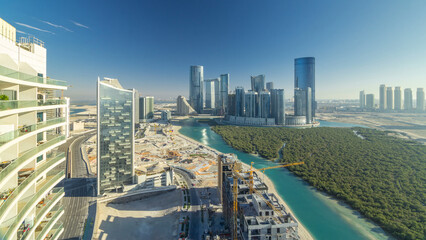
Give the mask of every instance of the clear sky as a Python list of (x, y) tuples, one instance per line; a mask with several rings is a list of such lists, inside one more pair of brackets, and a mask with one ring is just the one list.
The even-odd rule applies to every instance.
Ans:
[(356, 99), (361, 90), (378, 95), (379, 85), (383, 83), (388, 85), (414, 88), (426, 86), (426, 0), (396, 1), (331, 1), (325, 0), (317, 1), (295, 0), (287, 1), (213, 0), (91, 1), (84, 0), (62, 1), (15, 1), (0, 0), (0, 17), (15, 26), (19, 31), (34, 35), (45, 42), (48, 53), (48, 77), (66, 80), (72, 87), (65, 93), (74, 100), (95, 100), (97, 77), (117, 77), (125, 88), (135, 88), (142, 94), (165, 98), (181, 95), (189, 96), (189, 65), (204, 65), (204, 78), (216, 78), (222, 73), (230, 73), (231, 90), (238, 86), (250, 87), (250, 75), (265, 74), (267, 81), (273, 81), (276, 88), (285, 88), (287, 99), (293, 94), (294, 74), (294, 58), (312, 56), (316, 58), (316, 99)]

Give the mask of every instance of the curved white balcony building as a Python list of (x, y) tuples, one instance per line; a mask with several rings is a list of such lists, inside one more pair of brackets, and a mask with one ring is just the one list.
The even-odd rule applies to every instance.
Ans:
[(68, 135), (69, 117), (69, 99), (56, 97), (62, 95), (61, 91), (68, 89), (66, 82), (46, 77), (46, 49), (43, 42), (34, 38), (22, 38), (17, 42), (15, 28), (0, 18), (0, 27), (7, 30), (0, 32), (0, 239), (14, 240), (19, 239), (43, 239), (47, 236), (52, 236), (52, 239), (58, 239), (64, 230), (60, 220), (64, 212), (60, 202), (64, 195), (64, 190), (55, 186), (65, 178), (65, 172), (57, 167), (66, 160), (65, 154), (57, 151), (58, 147), (65, 143)]

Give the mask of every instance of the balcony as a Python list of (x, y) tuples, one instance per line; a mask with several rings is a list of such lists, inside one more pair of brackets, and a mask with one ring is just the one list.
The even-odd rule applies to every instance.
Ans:
[(61, 204), (61, 206), (59, 206), (57, 210), (54, 211), (54, 213), (51, 213), (51, 216), (47, 223), (44, 225), (40, 231), (35, 230), (35, 239), (38, 240), (43, 240), (46, 236), (48, 237), (52, 235), (53, 236), (56, 231), (60, 229), (61, 223), (60, 224), (56, 224), (58, 220), (62, 215), (64, 212), (64, 208)]
[[(42, 220), (49, 218), (53, 225), (56, 221), (61, 215), (61, 211), (63, 214), (63, 206), (60, 206), (57, 204), (61, 198), (64, 194), (64, 188), (60, 188), (58, 189), (54, 189), (54, 193), (51, 194), (42, 200), (43, 203), (38, 203), (36, 210), (36, 214), (33, 220), (32, 226), (28, 227), (31, 229), (24, 232), (18, 230), (18, 239), (32, 238), (28, 236), (31, 236), (37, 229)], [(59, 206), (57, 209), (53, 210), (55, 206)], [(24, 228), (27, 229), (29, 228)]]
[(0, 135), (0, 147), (4, 144), (13, 140), (19, 137), (23, 136), (27, 134), (56, 124), (64, 123), (66, 122), (66, 118), (56, 118), (41, 122), (40, 122), (36, 124), (25, 126), (22, 127), (12, 131), (1, 134)]
[[(66, 99), (49, 99), (47, 100), (0, 100), (0, 116), (3, 116), (26, 111), (32, 111), (32, 108), (36, 108), (35, 110), (39, 110), (37, 108), (41, 107), (45, 107), (48, 109), (53, 108), (48, 106), (64, 105), (68, 103), (67, 102)], [(15, 110), (11, 114), (9, 110)]]
[(26, 192), (28, 187), (37, 179), (41, 176), (46, 173), (46, 170), (51, 169), (65, 159), (65, 153), (57, 153), (59, 154), (54, 153), (43, 163), (34, 171), (20, 183), (18, 187), (13, 190), (10, 195), (6, 196), (1, 200), (0, 205), (0, 221), (1, 223), (5, 215), (7, 215), (9, 209), (20, 197), (20, 196)]
[(65, 141), (66, 137), (63, 135), (52, 135), (46, 143), (41, 144), (38, 146), (25, 152), (17, 158), (9, 162), (2, 162), (0, 166), (0, 188), (12, 175), (17, 173), (20, 168), (21, 168), (31, 160), (31, 158), (34, 158), (41, 154), (44, 150), (48, 149), (56, 144), (61, 143), (59, 142)]
[(47, 196), (43, 199), (47, 192), (60, 182), (65, 176), (65, 171), (63, 170), (56, 173), (51, 173), (52, 175), (47, 176), (45, 180), (36, 187), (36, 193), (26, 199), (24, 199), (18, 203), (18, 215), (12, 218), (1, 223), (0, 228), (0, 233), (4, 233), (3, 239), (12, 239), (22, 225), (23, 221), (34, 207), (41, 208), (36, 210), (37, 217), (44, 209), (49, 209), (56, 200), (60, 199), (64, 194), (64, 189), (60, 188), (53, 191), (53, 193)]
[(45, 84), (66, 87), (67, 85), (66, 81), (52, 79), (47, 77), (47, 78), (37, 76), (24, 73), (15, 70), (2, 66), (0, 66), (0, 76), (3, 76), (23, 81), (30, 83)]
[(64, 229), (63, 224), (62, 222), (57, 222), (53, 227), (44, 237), (44, 239), (41, 235), (39, 239), (37, 236), (36, 240), (55, 240), (59, 239), (59, 236), (63, 233)]

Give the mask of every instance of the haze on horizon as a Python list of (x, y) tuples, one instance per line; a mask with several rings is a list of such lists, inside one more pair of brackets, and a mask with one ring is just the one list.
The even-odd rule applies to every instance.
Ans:
[(45, 42), (48, 54), (47, 70), (50, 77), (65, 80), (72, 86), (65, 94), (75, 100), (94, 100), (97, 76), (118, 78), (125, 88), (135, 88), (143, 95), (151, 95), (162, 98), (176, 97), (180, 95), (188, 96), (189, 72), (190, 65), (204, 65), (204, 78), (214, 78), (223, 73), (231, 73), (230, 90), (240, 85), (249, 88), (251, 75), (266, 74), (266, 81), (273, 81), (276, 88), (285, 88), (287, 99), (292, 96), (294, 81), (294, 58), (309, 56), (316, 57), (316, 83), (317, 99), (357, 99), (360, 89), (378, 96), (380, 84), (409, 88), (426, 87), (426, 1), (420, 1), (274, 1), (218, 1), (196, 0), (180, 1), (170, 0), (130, 1), (125, 3), (116, 1), (62, 1), (33, 4), (29, 1), (4, 1), (0, 10), (0, 16), (14, 26), (23, 34), (33, 35)]

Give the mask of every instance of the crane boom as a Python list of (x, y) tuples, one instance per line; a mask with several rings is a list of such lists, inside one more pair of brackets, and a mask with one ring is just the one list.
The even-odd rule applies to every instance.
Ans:
[(282, 165), (280, 165), (269, 167), (258, 169), (258, 170), (262, 171), (270, 169), (281, 168), (291, 166), (304, 164), (303, 160), (302, 162), (291, 163)]

